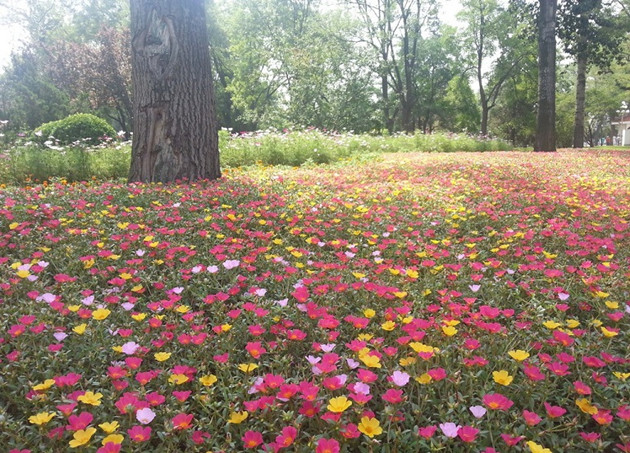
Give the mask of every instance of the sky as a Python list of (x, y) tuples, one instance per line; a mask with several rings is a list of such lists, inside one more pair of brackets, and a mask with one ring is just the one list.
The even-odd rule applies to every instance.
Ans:
[[(21, 45), (21, 41), (24, 41), (25, 33), (18, 25), (11, 24), (7, 17), (0, 17), (0, 71), (7, 66), (10, 60), (11, 52), (18, 49)], [(442, 0), (442, 6), (440, 9), (440, 17), (444, 23), (455, 25), (457, 21), (455, 17), (457, 13), (461, 8), (459, 1), (446, 0)]]

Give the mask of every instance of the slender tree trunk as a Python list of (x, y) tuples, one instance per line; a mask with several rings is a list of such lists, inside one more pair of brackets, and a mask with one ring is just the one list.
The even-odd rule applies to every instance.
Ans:
[(203, 0), (131, 0), (132, 59), (132, 81), (134, 97), (134, 117), (132, 159), (129, 182), (168, 182), (184, 179), (190, 180), (213, 179), (220, 177), (217, 129), (212, 82), (211, 65)]
[(585, 136), (585, 109), (586, 87), (587, 58), (585, 52), (579, 52), (577, 56), (577, 75), (576, 98), (575, 120), (574, 127), (574, 133), (573, 144), (574, 148), (583, 148)]
[(556, 151), (556, 109), (555, 105), (556, 65), (556, 22), (557, 0), (540, 0), (540, 14), (538, 20), (538, 57), (539, 74), (537, 124), (537, 129), (534, 151)]

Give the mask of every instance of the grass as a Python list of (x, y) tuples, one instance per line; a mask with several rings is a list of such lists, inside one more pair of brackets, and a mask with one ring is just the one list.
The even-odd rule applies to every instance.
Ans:
[[(288, 131), (281, 133), (273, 131), (264, 131), (253, 133), (231, 134), (223, 129), (220, 134), (221, 165), (225, 168), (232, 168), (256, 165), (283, 165), (293, 167), (326, 164), (351, 159), (364, 159), (378, 154), (419, 151), (435, 152), (508, 150), (509, 146), (504, 142), (451, 134), (377, 136), (329, 133), (310, 129), (302, 131)], [(62, 178), (69, 181), (116, 179), (126, 179), (131, 157), (131, 143), (116, 143), (96, 147), (76, 146), (62, 147), (57, 145), (41, 146), (28, 142), (15, 144), (0, 154), (0, 183), (20, 185), (41, 182), (55, 178)]]

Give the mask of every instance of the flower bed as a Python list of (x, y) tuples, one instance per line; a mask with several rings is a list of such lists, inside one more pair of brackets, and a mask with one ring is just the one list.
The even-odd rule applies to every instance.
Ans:
[(347, 451), (630, 451), (630, 369), (628, 331), (630, 315), (630, 158), (623, 151), (550, 154), (512, 153), (394, 155), (377, 162), (316, 168), (264, 168), (230, 172), (222, 181), (185, 185), (53, 184), (0, 191), (0, 441), (11, 451), (57, 451)]

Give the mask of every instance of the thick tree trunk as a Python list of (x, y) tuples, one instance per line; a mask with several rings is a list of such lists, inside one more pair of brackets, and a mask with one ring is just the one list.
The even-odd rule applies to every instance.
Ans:
[(213, 95), (211, 65), (203, 0), (131, 0), (132, 59), (132, 76), (134, 99), (134, 116), (132, 161), (129, 178), (129, 182), (168, 182), (185, 179), (190, 180), (220, 178), (217, 127)]
[(573, 144), (574, 148), (583, 148), (585, 136), (585, 110), (586, 88), (587, 56), (583, 51), (577, 54), (577, 75), (576, 98), (575, 120), (574, 127), (574, 133)]
[(556, 22), (557, 0), (540, 0), (540, 15), (538, 19), (538, 44), (539, 58), (538, 62), (539, 72), (537, 128), (534, 151), (556, 151), (556, 109), (555, 105), (556, 65)]

